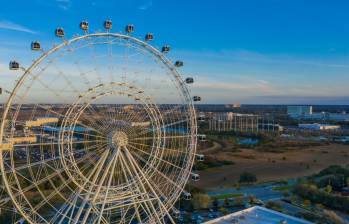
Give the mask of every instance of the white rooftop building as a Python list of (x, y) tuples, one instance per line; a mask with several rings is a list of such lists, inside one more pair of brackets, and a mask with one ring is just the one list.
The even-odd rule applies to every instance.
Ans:
[(336, 125), (326, 124), (312, 123), (314, 124), (298, 124), (298, 127), (302, 129), (319, 130), (336, 130), (341, 128), (341, 126), (340, 125)]
[(311, 224), (313, 223), (302, 219), (287, 215), (273, 210), (258, 206), (255, 206), (250, 208), (221, 217), (204, 223), (205, 224)]

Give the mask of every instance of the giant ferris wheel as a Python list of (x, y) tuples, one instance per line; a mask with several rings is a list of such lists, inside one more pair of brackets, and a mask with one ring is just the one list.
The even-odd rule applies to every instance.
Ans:
[(198, 96), (191, 97), (188, 86), (195, 81), (190, 77), (182, 78), (179, 71), (183, 61), (172, 62), (165, 56), (170, 50), (170, 45), (163, 45), (159, 50), (150, 44), (154, 37), (151, 33), (146, 34), (144, 40), (130, 35), (134, 30), (134, 25), (126, 25), (125, 32), (115, 33), (111, 31), (112, 23), (109, 19), (104, 24), (105, 31), (90, 33), (87, 20), (80, 23), (83, 34), (68, 39), (64, 29), (60, 27), (54, 31), (59, 41), (50, 50), (45, 50), (39, 41), (31, 42), (31, 49), (40, 55), (27, 69), (17, 61), (10, 61), (10, 70), (24, 71), (13, 90), (3, 90), (10, 94), (4, 109), (0, 131), (0, 163), (3, 183), (9, 196), (16, 209), (22, 216), (16, 222), (35, 223), (174, 223), (178, 211), (174, 206), (177, 200), (183, 198), (189, 201), (191, 194), (183, 189), (189, 180), (198, 181), (199, 175), (191, 170), (196, 159), (202, 161), (204, 156), (196, 154), (197, 134), (196, 117), (193, 103), (202, 99)]

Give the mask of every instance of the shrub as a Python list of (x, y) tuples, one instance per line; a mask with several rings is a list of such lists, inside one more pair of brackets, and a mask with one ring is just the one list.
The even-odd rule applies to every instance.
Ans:
[(281, 212), (282, 211), (282, 207), (281, 204), (275, 201), (268, 201), (265, 206), (267, 208), (277, 211)]
[(247, 172), (244, 172), (240, 174), (239, 183), (253, 183), (257, 181), (257, 178), (255, 174)]

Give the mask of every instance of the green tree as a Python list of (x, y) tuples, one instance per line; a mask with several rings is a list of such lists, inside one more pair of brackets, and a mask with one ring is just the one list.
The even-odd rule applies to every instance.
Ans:
[(267, 208), (277, 211), (281, 212), (282, 211), (282, 207), (280, 203), (275, 201), (268, 201), (265, 206)]
[(325, 190), (327, 193), (331, 193), (332, 191), (332, 186), (331, 185), (327, 185), (325, 189)]
[(199, 194), (194, 194), (193, 197), (193, 205), (195, 209), (204, 209), (208, 208), (208, 207), (211, 202), (211, 198), (206, 194), (202, 193), (197, 193)]
[(230, 204), (228, 198), (225, 198), (224, 200), (224, 204), (227, 208)]
[(239, 183), (253, 183), (257, 181), (257, 178), (255, 174), (247, 172), (244, 172), (240, 174)]

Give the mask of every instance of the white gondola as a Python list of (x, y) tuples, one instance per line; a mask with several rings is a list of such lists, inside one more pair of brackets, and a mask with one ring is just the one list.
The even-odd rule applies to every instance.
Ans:
[(125, 29), (125, 30), (127, 33), (131, 33), (134, 32), (134, 25), (130, 24), (128, 24)]
[(146, 41), (150, 41), (154, 39), (154, 37), (152, 33), (149, 33), (145, 35), (145, 39)]
[(204, 122), (205, 120), (205, 114), (202, 112), (200, 112), (198, 118), (199, 123), (200, 122)]
[(200, 178), (199, 174), (193, 173), (192, 174), (191, 179), (194, 181), (199, 181), (200, 179)]
[(37, 51), (41, 50), (41, 46), (39, 42), (37, 41), (35, 41), (31, 43), (31, 49), (35, 51)]
[(12, 70), (18, 70), (19, 68), (19, 63), (15, 61), (11, 61), (9, 64), (9, 69)]
[(204, 155), (202, 154), (197, 154), (196, 157), (197, 161), (201, 161), (199, 162), (204, 161)]
[(55, 35), (58, 37), (64, 37), (65, 33), (63, 28), (57, 28), (55, 31)]
[(104, 27), (106, 30), (110, 30), (112, 27), (112, 21), (110, 20), (106, 20), (104, 23)]
[(182, 67), (184, 65), (183, 61), (176, 61), (175, 64), (176, 67)]
[(199, 142), (200, 141), (202, 142), (206, 141), (206, 135), (204, 134), (200, 134), (202, 135), (198, 135)]
[(193, 99), (194, 102), (198, 102), (201, 101), (201, 97), (199, 96), (194, 96)]
[(187, 84), (191, 84), (194, 83), (194, 79), (191, 77), (189, 77), (185, 79), (185, 81)]
[(89, 26), (89, 23), (86, 21), (82, 21), (80, 24), (80, 29), (84, 30), (84, 31), (88, 30)]
[(191, 193), (187, 192), (183, 192), (183, 199), (186, 200), (191, 200), (192, 196)]
[(172, 216), (176, 219), (178, 219), (180, 216), (180, 211), (178, 209), (174, 208), (173, 207)]
[(163, 52), (161, 53), (168, 53), (170, 50), (170, 46), (169, 45), (165, 45), (166, 46), (163, 46), (161, 51)]

